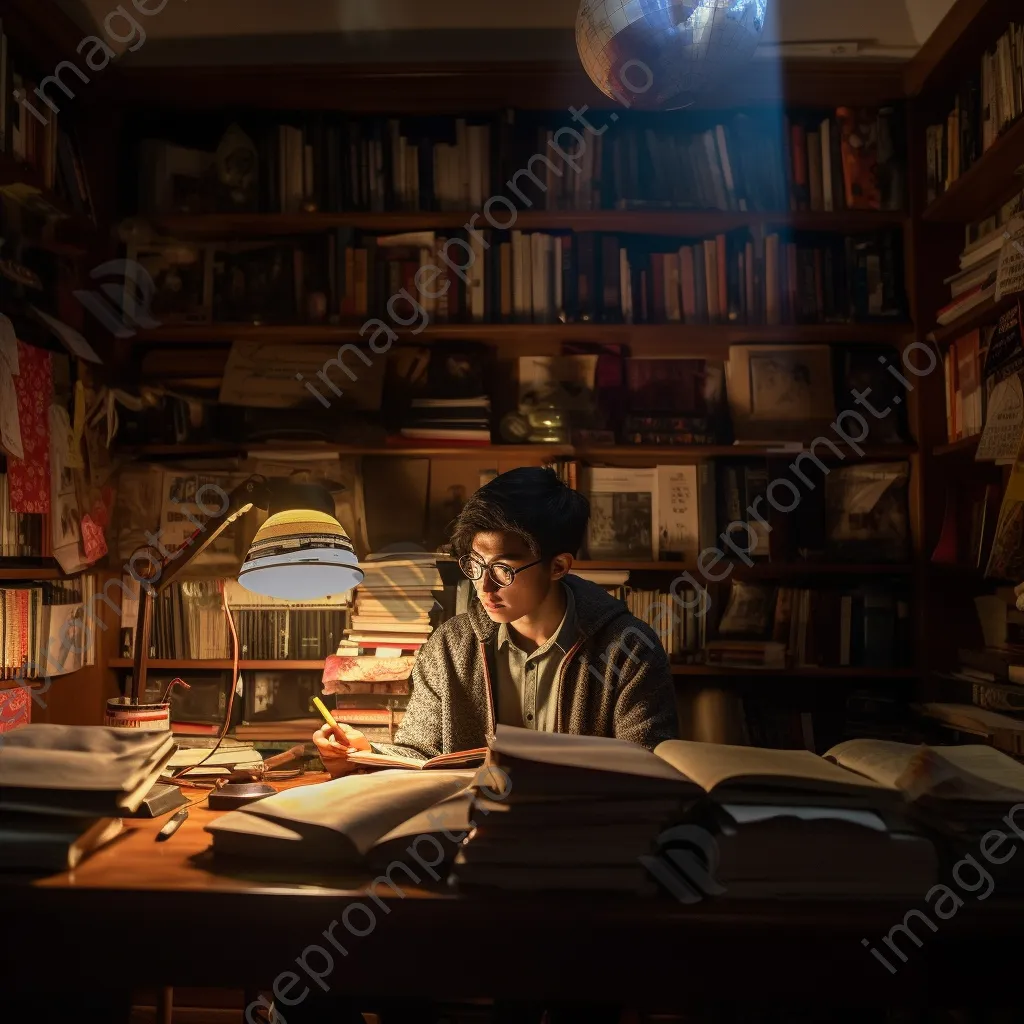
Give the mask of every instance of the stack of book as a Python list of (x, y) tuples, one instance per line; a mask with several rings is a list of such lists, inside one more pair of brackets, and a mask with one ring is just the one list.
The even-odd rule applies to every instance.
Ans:
[(1000, 254), (1008, 237), (1021, 227), (1020, 215), (1024, 201), (1024, 193), (1020, 193), (1002, 206), (993, 217), (976, 225), (969, 225), (965, 233), (965, 246), (960, 255), (958, 272), (945, 280), (951, 291), (951, 302), (939, 311), (937, 321), (939, 326), (945, 326), (995, 296)]
[(360, 729), (373, 741), (389, 742), (409, 700), (410, 682), (415, 655), (432, 632), (438, 604), (433, 593), (443, 587), (435, 555), (427, 553), (417, 557), (405, 551), (396, 556), (370, 554), (362, 564), (365, 577), (355, 593), (350, 626), (335, 654), (326, 659), (323, 677), (323, 694), (334, 696), (335, 719)]
[(840, 765), (806, 750), (776, 750), (674, 740), (660, 743), (655, 751), (614, 739), (538, 733), (499, 726), (491, 743), (492, 769), (505, 774), (504, 790), (496, 800), (478, 783), (474, 818), (477, 826), (453, 862), (456, 881), (506, 888), (642, 890), (657, 883), (686, 903), (712, 895), (739, 898), (794, 896), (853, 899), (868, 895), (911, 895), (927, 889), (937, 876), (935, 848), (901, 813), (904, 797), (898, 788), (858, 773), (858, 764)]
[(492, 767), (505, 774), (497, 793), (493, 774), (476, 788), (474, 833), (455, 859), (454, 876), (460, 885), (480, 885), (510, 889), (578, 889), (641, 892), (655, 887), (641, 860), (662, 827), (676, 821), (699, 792), (692, 782), (657, 756), (639, 745), (616, 739), (546, 733), (499, 725), (490, 746)]
[(424, 441), (442, 441), (463, 444), (489, 444), (491, 440), (491, 402), (487, 395), (465, 398), (417, 398), (412, 400), (407, 419), (401, 430), (401, 437)]
[(826, 756), (838, 764), (867, 776), (881, 784), (899, 790), (908, 802), (913, 817), (926, 827), (953, 840), (951, 852), (955, 853), (967, 847), (977, 849), (985, 833), (1000, 826), (1008, 810), (1024, 800), (1024, 765), (991, 746), (978, 744), (930, 746), (879, 740), (850, 740), (833, 747)]
[[(858, 740), (820, 756), (806, 750), (780, 750), (668, 740), (656, 749), (660, 756), (696, 781), (708, 796), (689, 821), (706, 829), (705, 853), (712, 893), (727, 898), (751, 899), (789, 897), (842, 899), (913, 896), (925, 891), (937, 879), (938, 865), (934, 843), (916, 831), (911, 821), (902, 813), (903, 794), (887, 780), (874, 779), (876, 741)], [(664, 870), (658, 875), (670, 890), (686, 883)], [(671, 835), (662, 838), (662, 855), (672, 852)], [(676, 893), (685, 900), (685, 888)]]
[(943, 281), (950, 286), (951, 302), (938, 311), (937, 322), (939, 326), (948, 325), (978, 306), (992, 299), (995, 294), (999, 257), (1004, 241), (1005, 227), (996, 227), (986, 235), (966, 247), (959, 257), (959, 271)]
[(1018, 758), (1024, 757), (1024, 721), (1019, 718), (973, 705), (936, 701), (928, 701), (916, 708), (924, 717), (933, 721), (946, 730), (955, 742), (963, 742), (970, 739), (979, 738), (999, 750)]
[(175, 750), (174, 740), (169, 732), (143, 733), (102, 727), (31, 724), (5, 734), (0, 759), (0, 868), (18, 870), (64, 870), (73, 868), (85, 856), (122, 832), (121, 816), (135, 813), (153, 788)]

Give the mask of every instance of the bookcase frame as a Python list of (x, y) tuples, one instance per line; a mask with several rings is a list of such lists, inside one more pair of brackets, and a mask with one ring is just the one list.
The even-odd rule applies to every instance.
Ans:
[[(913, 277), (917, 314), (915, 318), (918, 341), (931, 345), (941, 356), (952, 342), (978, 328), (991, 325), (1022, 296), (1016, 295), (982, 304), (946, 326), (935, 326), (936, 313), (950, 300), (943, 280), (957, 268), (966, 224), (983, 220), (1024, 187), (1024, 116), (1007, 126), (989, 149), (940, 196), (926, 204), (926, 131), (929, 124), (944, 122), (963, 74), (976, 68), (983, 53), (994, 44), (1011, 22), (1022, 20), (1020, 5), (1009, 0), (957, 0), (926, 44), (905, 67), (905, 81), (911, 107), (910, 135), (913, 248), (917, 263)], [(957, 648), (983, 645), (972, 597), (993, 587), (980, 569), (931, 563), (930, 555), (939, 539), (945, 514), (946, 492), (973, 477), (1005, 483), (1011, 468), (974, 463), (977, 436), (950, 443), (946, 431), (944, 375), (940, 367), (923, 383), (917, 430), (922, 462), (923, 508), (919, 592), (921, 599), (918, 636), (921, 646), (922, 687), (927, 691), (930, 674), (955, 666)]]
[[(912, 62), (810, 59), (755, 62), (703, 105), (718, 110), (768, 103), (792, 107), (879, 106), (891, 102), (907, 102), (907, 205), (902, 212), (811, 212), (745, 213), (710, 211), (521, 211), (517, 226), (532, 229), (702, 235), (760, 224), (843, 234), (901, 227), (911, 323), (809, 326), (562, 324), (442, 324), (417, 337), (428, 343), (432, 334), (486, 340), (507, 358), (521, 351), (555, 354), (572, 337), (625, 342), (640, 354), (682, 353), (723, 358), (734, 341), (924, 344), (941, 302), (941, 280), (961, 244), (950, 227), (1003, 188), (1012, 190), (1010, 165), (1022, 144), (1024, 127), (1017, 125), (944, 197), (925, 209), (924, 132), (931, 109), (967, 59), (972, 61), (1013, 16), (1008, 0), (959, 0)], [(122, 68), (112, 64), (82, 98), (91, 126), (85, 159), (101, 224), (111, 227), (115, 210), (116, 154), (123, 116), (129, 107), (200, 111), (244, 106), (266, 110), (328, 110), (367, 114), (464, 114), (469, 96), (474, 109), (557, 109), (584, 103), (602, 110), (616, 106), (592, 85), (577, 62), (465, 62), (446, 64)], [(810, 669), (763, 675), (769, 685), (807, 690), (890, 680), (907, 695), (936, 662), (945, 589), (958, 586), (956, 573), (943, 582), (928, 564), (944, 511), (941, 481), (970, 445), (945, 446), (941, 369), (909, 394), (910, 445), (867, 450), (864, 457), (906, 458), (911, 464), (912, 561), (908, 566), (832, 565), (767, 566), (747, 575), (777, 578), (838, 573), (851, 577), (908, 576), (915, 613), (915, 666), (912, 670)], [(470, 214), (399, 211), (367, 213), (164, 215), (152, 219), (159, 229), (184, 238), (264, 237), (321, 232), (343, 225), (368, 230), (399, 231), (462, 225)], [(338, 342), (356, 337), (356, 328), (307, 326), (296, 328), (170, 325), (124, 340), (101, 334), (91, 322), (83, 329), (111, 362), (127, 361), (138, 346), (281, 336), (304, 341)], [(590, 448), (503, 445), (492, 448), (503, 464), (538, 464), (556, 455), (611, 459), (627, 465), (763, 454), (763, 448), (738, 446)], [(118, 693), (117, 623), (99, 635), (98, 665), (65, 684), (57, 679), (50, 691), (75, 690), (73, 702), (52, 701), (46, 715), (60, 721), (101, 721), (104, 697)], [(5, 29), (28, 32), (43, 59), (72, 55), (77, 35), (71, 23), (42, 17), (39, 0), (5, 0)], [(482, 451), (423, 446), (372, 448), (336, 446), (326, 448), (346, 453), (478, 457)], [(230, 454), (230, 445), (142, 446), (139, 456)], [(106, 231), (83, 246), (77, 264), (113, 256), (112, 232)], [(589, 563), (671, 574), (686, 567), (671, 563)], [(676, 666), (677, 676), (728, 677), (742, 673), (701, 666)], [(939, 345), (963, 331), (959, 324), (937, 333)], [(214, 667), (211, 663), (179, 662), (164, 668)], [(116, 571), (100, 570), (99, 588)], [(995, 310), (972, 313), (981, 322)], [(0, 177), (18, 170), (0, 166)]]

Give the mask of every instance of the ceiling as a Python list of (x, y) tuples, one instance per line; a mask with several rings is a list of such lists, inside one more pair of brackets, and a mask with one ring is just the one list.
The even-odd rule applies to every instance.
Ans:
[[(156, 12), (145, 17), (126, 0), (118, 6), (111, 0), (56, 0), (84, 32), (101, 34), (117, 50), (131, 49), (124, 58), (133, 65), (249, 63), (294, 63), (360, 59), (542, 59), (571, 56), (575, 51), (573, 30), (579, 0), (517, 0), (500, 4), (490, 0), (292, 0), (137, 0), (135, 6)], [(930, 34), (952, 4), (950, 0), (769, 0), (769, 22), (762, 51), (776, 53), (779, 47), (816, 56), (829, 54), (817, 44), (842, 41), (858, 44), (843, 56), (908, 58)], [(128, 11), (139, 27), (131, 27), (117, 11)], [(107, 20), (111, 28), (104, 34), (101, 27)], [(125, 43), (112, 42), (111, 36), (120, 36)]]

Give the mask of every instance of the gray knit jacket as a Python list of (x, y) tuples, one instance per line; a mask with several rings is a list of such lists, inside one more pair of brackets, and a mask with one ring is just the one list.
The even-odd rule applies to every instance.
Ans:
[[(663, 740), (679, 736), (674, 686), (666, 654), (655, 633), (600, 587), (576, 576), (564, 578), (574, 596), (580, 637), (563, 659), (556, 678), (556, 732), (624, 738), (652, 749)], [(475, 601), (469, 611), (444, 622), (421, 648), (413, 669), (411, 698), (393, 744), (373, 744), (375, 750), (422, 758), (486, 746), (495, 725), (494, 651), (498, 627)]]

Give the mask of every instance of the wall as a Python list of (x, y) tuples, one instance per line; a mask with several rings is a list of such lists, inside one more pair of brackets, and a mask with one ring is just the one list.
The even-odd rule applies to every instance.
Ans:
[[(148, 43), (129, 57), (134, 63), (199, 62), (216, 59), (209, 46), (193, 52), (171, 41), (232, 40), (225, 48), (237, 56), (241, 41), (248, 38), (253, 54), (265, 54), (270, 43), (282, 59), (310, 59), (302, 52), (307, 40), (319, 38), (318, 59), (322, 59), (333, 35), (338, 40), (338, 59), (347, 59), (344, 33), (396, 34), (398, 40), (416, 31), (423, 57), (430, 57), (445, 44), (423, 31), (462, 29), (486, 40), (487, 53), (532, 58), (551, 56), (551, 52), (533, 52), (535, 46), (571, 50), (571, 33), (579, 0), (518, 0), (503, 3), (475, 0), (371, 0), (305, 0), (287, 5), (278, 0), (202, 0), (202, 4), (178, 0), (167, 0), (159, 13), (144, 19)], [(859, 0), (855, 3), (829, 0), (770, 0), (768, 42), (796, 42), (855, 39), (873, 43), (872, 50), (892, 48), (903, 56), (928, 35), (953, 0)], [(59, 0), (61, 7), (87, 31), (117, 8), (111, 0)], [(145, 0), (150, 9), (158, 8), (160, 0)], [(513, 30), (502, 44), (501, 29)], [(521, 34), (517, 30), (546, 30)], [(544, 41), (548, 32), (556, 43)]]

